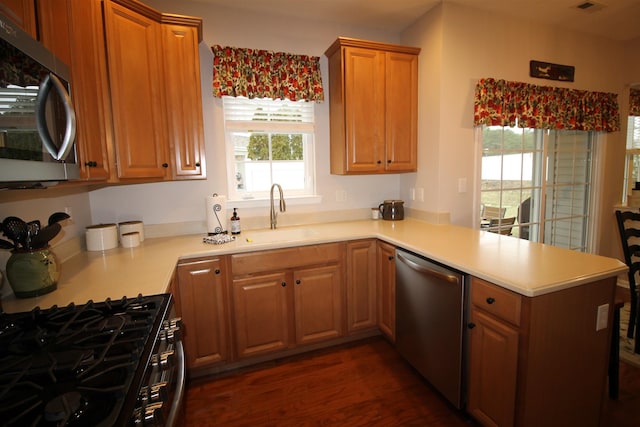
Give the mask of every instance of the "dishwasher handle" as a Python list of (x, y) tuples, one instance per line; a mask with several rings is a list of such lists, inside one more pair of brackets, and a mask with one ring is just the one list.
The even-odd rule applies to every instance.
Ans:
[(453, 284), (459, 283), (459, 279), (457, 275), (443, 273), (430, 269), (415, 262), (402, 255), (399, 251), (396, 254), (398, 259), (406, 264), (411, 268), (419, 272), (430, 275)]

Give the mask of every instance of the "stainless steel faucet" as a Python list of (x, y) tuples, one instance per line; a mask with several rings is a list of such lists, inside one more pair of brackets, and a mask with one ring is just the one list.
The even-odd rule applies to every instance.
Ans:
[(277, 187), (279, 191), (279, 204), (280, 204), (279, 208), (280, 212), (286, 212), (286, 204), (284, 199), (282, 187), (278, 184), (274, 183), (271, 188), (270, 193), (270, 229), (276, 229), (277, 221), (277, 212), (274, 206), (274, 188)]

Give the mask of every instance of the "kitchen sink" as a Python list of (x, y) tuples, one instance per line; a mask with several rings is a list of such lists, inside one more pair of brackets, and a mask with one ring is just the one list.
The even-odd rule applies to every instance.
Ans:
[(240, 238), (248, 243), (262, 244), (278, 242), (293, 242), (302, 241), (319, 236), (318, 232), (310, 228), (297, 228), (284, 228), (272, 230), (254, 230), (243, 232)]

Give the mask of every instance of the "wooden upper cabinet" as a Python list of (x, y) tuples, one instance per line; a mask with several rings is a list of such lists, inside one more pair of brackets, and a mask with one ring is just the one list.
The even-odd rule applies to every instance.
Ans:
[(162, 24), (163, 36), (163, 54), (165, 77), (170, 84), (165, 85), (166, 92), (168, 133), (173, 175), (173, 179), (193, 179), (206, 177), (204, 146), (204, 139), (201, 90), (200, 83), (200, 67), (198, 47), (199, 35), (198, 27), (202, 25), (202, 19), (181, 17), (181, 23), (166, 23)]
[(85, 180), (105, 181), (111, 178), (112, 164), (108, 155), (112, 153), (113, 133), (113, 119), (111, 113), (111, 108), (106, 59), (106, 53), (101, 2), (101, 0), (71, 1), (70, 38), (70, 47), (74, 57), (70, 63), (72, 78), (72, 98), (77, 118), (76, 141), (81, 177)]
[(366, 174), (412, 172), (417, 171), (417, 102), (418, 56), (420, 49), (416, 48), (340, 37), (325, 53), (329, 59), (330, 103), (331, 174)]
[(17, 25), (26, 32), (30, 34), (33, 38), (37, 38), (37, 24), (35, 8), (35, 0), (0, 0), (0, 12), (15, 23)]
[(165, 79), (160, 55), (161, 43), (161, 23), (112, 1), (104, 1), (105, 30), (115, 149), (118, 178), (162, 178), (168, 176), (169, 167), (164, 92)]
[(37, 10), (37, 16), (39, 39), (43, 45), (51, 51), (66, 64), (70, 66), (72, 60), (70, 40), (70, 27), (71, 21), (69, 4), (71, 0), (36, 0)]

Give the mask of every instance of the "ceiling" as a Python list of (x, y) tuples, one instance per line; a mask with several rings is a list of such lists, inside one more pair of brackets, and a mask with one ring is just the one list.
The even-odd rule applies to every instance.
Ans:
[(640, 0), (589, 0), (596, 5), (586, 10), (580, 10), (575, 6), (588, 0), (354, 0), (315, 0), (311, 1), (287, 0), (235, 0), (230, 7), (228, 0), (193, 0), (201, 3), (266, 13), (274, 13), (279, 15), (361, 26), (374, 29), (399, 32), (405, 29), (424, 13), (442, 2), (455, 3), (471, 7), (527, 18), (533, 21), (554, 25), (559, 25), (578, 31), (600, 36), (619, 41), (625, 41), (640, 38)]

